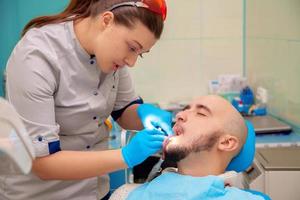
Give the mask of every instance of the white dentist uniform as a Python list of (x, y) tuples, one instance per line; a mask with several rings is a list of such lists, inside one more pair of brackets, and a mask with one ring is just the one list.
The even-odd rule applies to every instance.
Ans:
[[(60, 150), (76, 150), (80, 151), (101, 150), (107, 149), (108, 130), (104, 122), (112, 111), (119, 110), (138, 98), (135, 93), (132, 81), (127, 68), (123, 68), (113, 73), (107, 74), (101, 73), (95, 59), (91, 58), (80, 45), (74, 33), (73, 21), (49, 25), (38, 28), (32, 28), (18, 43), (10, 56), (7, 66), (7, 98), (16, 109), (23, 121), (32, 139), (37, 157), (45, 156)], [(32, 173), (27, 175), (14, 176), (10, 175), (0, 176), (0, 200), (7, 200), (84, 200), (100, 200), (109, 190), (109, 181), (108, 176), (97, 177), (76, 181), (62, 181), (58, 180), (44, 181)], [(62, 167), (63, 171), (68, 169)]]

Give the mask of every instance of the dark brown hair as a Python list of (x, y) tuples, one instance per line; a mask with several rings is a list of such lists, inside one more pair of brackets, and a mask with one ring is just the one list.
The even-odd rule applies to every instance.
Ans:
[[(43, 16), (32, 19), (23, 29), (22, 36), (24, 36), (29, 29), (36, 27), (41, 27), (48, 24), (61, 23), (59, 22), (70, 21), (80, 19), (88, 17), (95, 17), (99, 14), (107, 10), (116, 4), (123, 2), (134, 1), (132, 0), (71, 0), (69, 4), (64, 11), (56, 15), (50, 16)], [(115, 22), (116, 24), (120, 24), (130, 28), (133, 27), (136, 20), (140, 20), (155, 36), (158, 40), (160, 37), (164, 26), (163, 21), (161, 16), (146, 9), (128, 6), (122, 6), (124, 7), (119, 7), (113, 10)]]

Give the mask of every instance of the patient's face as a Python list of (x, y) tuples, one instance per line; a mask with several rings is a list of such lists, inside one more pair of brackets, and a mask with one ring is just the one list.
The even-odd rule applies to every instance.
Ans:
[(171, 160), (177, 162), (184, 158), (192, 152), (207, 151), (211, 150), (215, 145), (220, 135), (221, 129), (221, 123), (224, 117), (225, 117), (224, 113), (228, 107), (228, 102), (220, 97), (212, 96), (205, 96), (196, 99), (188, 106), (184, 110), (180, 112), (176, 115), (176, 122), (173, 128), (174, 134), (169, 140), (165, 141), (164, 146), (165, 159)]

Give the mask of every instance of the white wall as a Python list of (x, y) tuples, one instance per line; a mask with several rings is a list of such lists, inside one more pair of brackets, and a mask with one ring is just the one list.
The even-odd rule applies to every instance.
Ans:
[(239, 0), (167, 0), (168, 12), (165, 28), (162, 38), (145, 58), (138, 61), (135, 67), (131, 70), (136, 86), (136, 90), (146, 101), (164, 103), (178, 101), (188, 101), (194, 97), (200, 95), (207, 94), (208, 80), (214, 79), (220, 74), (226, 74), (231, 73), (238, 74), (242, 74), (243, 66), (242, 26), (243, 24), (243, 1)]
[(300, 73), (300, 0), (247, 0), (247, 76), (252, 86), (262, 86), (268, 90), (268, 112), (286, 120), (300, 127), (300, 96), (299, 89), (300, 81), (299, 77)]

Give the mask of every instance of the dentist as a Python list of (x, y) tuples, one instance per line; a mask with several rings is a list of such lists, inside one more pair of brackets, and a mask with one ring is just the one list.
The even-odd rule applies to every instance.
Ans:
[[(166, 4), (164, 0), (71, 0), (69, 5), (63, 12), (53, 16), (45, 16), (34, 19), (27, 24), (23, 32), (23, 36), (14, 49), (7, 63), (7, 97), (9, 101), (15, 108), (23, 121), (32, 140), (37, 158), (33, 163), (32, 172), (28, 175), (16, 176), (10, 175), (0, 176), (0, 199), (18, 200), (25, 199), (35, 200), (60, 199), (75, 200), (79, 199), (90, 200), (106, 199), (109, 191), (109, 181), (107, 173), (137, 165), (154, 153), (161, 149), (163, 141), (166, 136), (162, 132), (152, 127), (161, 127), (167, 134), (171, 134), (171, 114), (143, 102), (134, 91), (134, 86), (128, 71), (128, 67), (133, 67), (138, 57), (148, 52), (161, 36), (166, 16)], [(137, 133), (128, 145), (120, 149), (108, 150), (107, 139), (109, 135), (109, 131), (105, 121), (111, 115), (123, 128), (139, 130), (147, 128)]]

